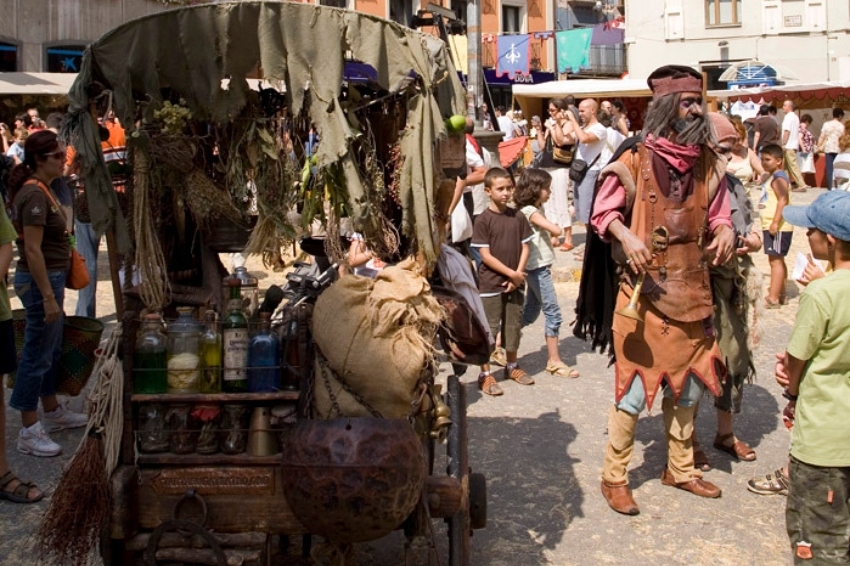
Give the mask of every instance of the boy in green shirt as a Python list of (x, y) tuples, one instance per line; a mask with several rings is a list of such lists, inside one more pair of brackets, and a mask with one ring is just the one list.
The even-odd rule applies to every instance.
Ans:
[(782, 214), (788, 222), (801, 226), (812, 226), (807, 233), (814, 257), (832, 261), (835, 270), (825, 277), (811, 282), (801, 296), (797, 317), (785, 354), (780, 356), (776, 369), (777, 381), (787, 384), (784, 395), (790, 400), (784, 413), (794, 420), (789, 478), (786, 524), (797, 565), (812, 560), (811, 564), (850, 564), (850, 358), (845, 351), (850, 339), (850, 310), (843, 303), (850, 292), (850, 192), (832, 191), (822, 195), (807, 207), (786, 207)]

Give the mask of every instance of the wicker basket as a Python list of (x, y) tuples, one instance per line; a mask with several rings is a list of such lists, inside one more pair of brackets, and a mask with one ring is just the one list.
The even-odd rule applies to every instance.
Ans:
[[(79, 395), (91, 376), (95, 361), (95, 352), (98, 348), (104, 327), (102, 322), (93, 318), (74, 316), (66, 316), (64, 320), (63, 337), (59, 362), (56, 375), (56, 387), (57, 393), (66, 395), (75, 396)], [(24, 309), (18, 309), (13, 312), (13, 324), (18, 363), (19, 362), (23, 346), (26, 322)], [(7, 379), (7, 387), (11, 389), (14, 385), (15, 374), (11, 373)]]

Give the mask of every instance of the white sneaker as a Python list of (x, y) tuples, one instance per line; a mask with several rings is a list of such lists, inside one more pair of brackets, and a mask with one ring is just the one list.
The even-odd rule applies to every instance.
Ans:
[(29, 427), (23, 427), (20, 432), (17, 442), (17, 450), (25, 454), (29, 454), (40, 457), (52, 457), (61, 453), (62, 447), (49, 438), (40, 421)]
[(61, 404), (53, 412), (44, 412), (43, 419), (47, 432), (55, 432), (67, 429), (80, 428), (86, 426), (88, 419), (87, 415), (71, 411), (67, 409)]

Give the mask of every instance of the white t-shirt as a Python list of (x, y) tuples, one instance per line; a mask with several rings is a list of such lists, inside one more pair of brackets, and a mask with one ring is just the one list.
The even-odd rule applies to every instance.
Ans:
[(800, 119), (794, 111), (787, 113), (783, 119), (782, 126), (782, 136), (787, 131), (789, 132), (788, 141), (783, 145), (784, 149), (788, 149), (799, 150), (799, 129)]
[(511, 118), (507, 116), (503, 115), (497, 118), (498, 123), (500, 131), (504, 133), (503, 141), (509, 140), (515, 138), (514, 131), (513, 122)]
[[(604, 157), (596, 158), (606, 149), (607, 143), (607, 132), (605, 127), (597, 121), (593, 125), (583, 128), (585, 132), (596, 136), (598, 141), (590, 143), (579, 143), (576, 156), (589, 164), (594, 163), (590, 170), (600, 170), (605, 166)], [(593, 163), (594, 159), (597, 162)]]
[[(483, 158), (476, 150), (472, 143), (467, 139), (465, 143), (465, 157), (467, 169), (467, 175), (471, 174), (475, 168), (484, 167), (485, 165)], [(473, 186), (466, 185), (464, 189), (463, 193), (473, 192)]]

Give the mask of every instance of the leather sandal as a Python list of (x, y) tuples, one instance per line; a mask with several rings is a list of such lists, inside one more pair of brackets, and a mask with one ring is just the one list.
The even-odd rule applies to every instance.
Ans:
[[(5, 499), (14, 503), (26, 504), (35, 503), (42, 500), (44, 495), (33, 482), (19, 478), (10, 470), (0, 478), (0, 499)], [(16, 481), (19, 484), (12, 489), (7, 489), (7, 486)], [(34, 497), (29, 497), (30, 489), (35, 489), (37, 493)]]
[(479, 389), (485, 394), (492, 396), (499, 396), (503, 395), (503, 391), (492, 375), (488, 373), (479, 375), (478, 381)]
[(747, 485), (748, 490), (759, 495), (787, 495), (789, 487), (789, 480), (781, 467), (773, 472), (760, 477), (748, 480)]
[[(744, 442), (735, 438), (733, 433), (729, 433), (721, 436), (716, 436), (714, 443), (714, 447), (719, 450), (723, 451), (739, 460), (748, 462), (755, 461), (757, 457), (755, 451), (748, 445)], [(732, 444), (726, 444), (732, 439)]]
[(704, 451), (702, 449), (698, 442), (694, 441), (693, 444), (694, 466), (701, 471), (705, 472), (711, 470), (711, 466), (712, 467), (708, 458)]
[(544, 370), (555, 377), (563, 377), (576, 378), (580, 377), (580, 373), (562, 362), (548, 365)]
[(505, 370), (506, 377), (521, 385), (533, 385), (535, 382), (533, 378), (526, 372), (518, 366), (515, 366), (509, 369), (507, 367)]

